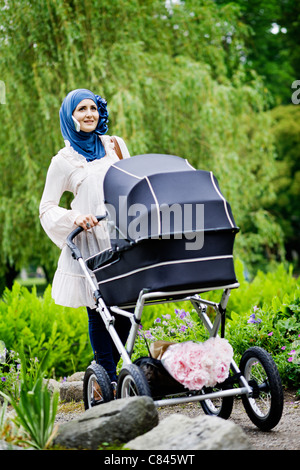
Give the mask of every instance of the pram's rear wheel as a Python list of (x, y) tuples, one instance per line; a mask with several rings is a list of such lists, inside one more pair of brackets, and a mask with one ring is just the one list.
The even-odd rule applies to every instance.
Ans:
[[(227, 420), (230, 416), (233, 408), (233, 404), (234, 400), (233, 396), (228, 396), (226, 397), (219, 397), (212, 399), (201, 400), (200, 403), (203, 410), (206, 415), (216, 416)], [(201, 390), (203, 394), (220, 391), (216, 388), (210, 389), (205, 388)]]
[(241, 358), (240, 366), (240, 370), (242, 374), (253, 389), (252, 396), (242, 395), (242, 399), (246, 412), (253, 423), (259, 428), (264, 431), (269, 431), (277, 425), (281, 418), (283, 407), (283, 392), (280, 378), (276, 364), (269, 353), (263, 349), (258, 347), (254, 347), (248, 349)]
[(143, 372), (137, 365), (133, 364), (129, 364), (122, 368), (119, 375), (118, 379), (117, 392), (117, 398), (122, 398), (134, 396), (151, 396), (149, 385)]
[(90, 365), (87, 369), (85, 373), (83, 384), (83, 397), (84, 405), (86, 410), (93, 407), (103, 403), (108, 402), (114, 399), (114, 397), (110, 379), (105, 369), (100, 365), (95, 363)]

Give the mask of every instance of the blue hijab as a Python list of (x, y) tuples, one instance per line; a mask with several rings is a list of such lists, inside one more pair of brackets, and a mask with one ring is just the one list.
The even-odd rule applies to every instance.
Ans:
[[(59, 114), (60, 118), (61, 133), (64, 139), (70, 142), (70, 144), (76, 151), (82, 155), (89, 161), (102, 158), (105, 154), (104, 148), (99, 136), (105, 134), (108, 129), (107, 123), (108, 119), (107, 103), (104, 99), (97, 95), (94, 95), (90, 90), (84, 89), (77, 89), (70, 92), (65, 98), (61, 106)], [(90, 99), (94, 101), (98, 108), (99, 116), (99, 120), (96, 128), (94, 131), (90, 132), (77, 131), (72, 116), (72, 114), (76, 107), (83, 99)]]

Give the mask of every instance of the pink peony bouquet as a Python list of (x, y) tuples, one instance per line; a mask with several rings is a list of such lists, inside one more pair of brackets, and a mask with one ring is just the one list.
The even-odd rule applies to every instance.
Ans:
[(161, 359), (163, 365), (173, 378), (190, 390), (201, 390), (204, 386), (213, 388), (217, 383), (221, 383), (228, 377), (231, 363), (233, 356), (233, 349), (227, 340), (217, 337), (215, 338), (210, 338), (206, 341), (202, 343), (198, 343), (191, 341), (180, 343), (170, 345), (163, 355)]

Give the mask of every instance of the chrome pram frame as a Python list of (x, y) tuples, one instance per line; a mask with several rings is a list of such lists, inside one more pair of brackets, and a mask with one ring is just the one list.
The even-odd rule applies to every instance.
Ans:
[[(187, 290), (149, 292), (146, 288), (141, 291), (136, 303), (124, 306), (107, 306), (91, 275), (78, 247), (74, 244), (73, 239), (84, 230), (80, 227), (71, 233), (67, 239), (67, 244), (71, 251), (73, 258), (78, 261), (92, 291), (95, 300), (96, 310), (101, 317), (123, 361), (121, 370), (133, 364), (131, 359), (142, 318), (144, 307), (153, 305), (177, 302), (190, 302), (204, 325), (210, 337), (225, 337), (225, 323), (226, 311), (231, 291), (240, 287), (238, 282), (231, 284)], [(267, 431), (276, 426), (281, 417), (283, 405), (283, 396), (280, 379), (275, 363), (271, 363), (271, 375), (275, 375), (274, 384), (269, 374), (266, 380), (259, 384), (252, 380), (247, 380), (234, 360), (231, 361), (230, 369), (234, 379), (229, 381), (222, 390), (222, 384), (214, 391), (207, 392), (203, 390), (194, 392), (186, 389), (185, 393), (171, 394), (160, 399), (154, 400), (155, 407), (161, 407), (187, 403), (205, 401), (209, 404), (211, 400), (240, 396), (244, 399), (244, 404), (247, 413), (256, 426), (263, 430)], [(114, 326), (115, 319), (113, 314), (121, 315), (130, 319), (131, 325), (127, 342), (124, 346), (117, 333)], [(266, 370), (265, 361), (269, 363), (266, 369), (270, 370), (268, 353), (260, 348), (250, 348), (252, 354), (248, 355), (246, 365), (259, 362)], [(260, 411), (255, 402), (260, 393), (269, 393), (274, 394), (271, 405), (274, 409), (274, 400), (276, 404), (276, 410), (269, 411), (265, 414)], [(204, 299), (199, 295), (203, 292), (222, 290), (222, 295), (219, 303)], [(206, 312), (208, 306), (213, 308), (216, 315), (212, 323)], [(98, 220), (104, 220), (106, 216), (98, 216)], [(218, 413), (210, 412), (206, 414), (220, 415)]]
[[(204, 324), (209, 333), (210, 337), (217, 337), (221, 325), (224, 321), (224, 317), (226, 313), (226, 308), (229, 298), (231, 290), (239, 287), (238, 283), (226, 287), (222, 286), (210, 289), (197, 290), (194, 294), (190, 291), (160, 292), (141, 292), (135, 307), (133, 314), (115, 306), (109, 308), (113, 312), (122, 315), (129, 316), (132, 324), (127, 344), (127, 351), (121, 343), (118, 349), (123, 359), (124, 365), (131, 362), (131, 357), (142, 316), (144, 306), (174, 302), (174, 295), (176, 298), (176, 302), (183, 302), (190, 301)], [(155, 405), (159, 407), (164, 406), (211, 399), (244, 394), (251, 396), (252, 389), (248, 384), (244, 377), (240, 375), (240, 379), (241, 387), (224, 390), (207, 394), (183, 397), (167, 398), (154, 401)], [(223, 294), (220, 303), (217, 303), (202, 299), (199, 295), (199, 292), (206, 292), (212, 290), (219, 290), (223, 288)], [(206, 306), (210, 306), (216, 311), (216, 315), (213, 325), (206, 313)], [(240, 374), (240, 370), (234, 360), (231, 363), (231, 370), (236, 374)], [(102, 318), (106, 317), (105, 307), (102, 305), (103, 310), (98, 310)], [(107, 316), (106, 320), (108, 327), (108, 331), (111, 327)], [(116, 339), (115, 334), (111, 328), (111, 336)], [(112, 318), (109, 313), (110, 319)]]

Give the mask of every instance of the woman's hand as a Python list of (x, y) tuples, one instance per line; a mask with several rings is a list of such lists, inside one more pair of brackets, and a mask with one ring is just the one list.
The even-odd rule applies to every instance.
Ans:
[(92, 214), (89, 214), (85, 215), (81, 215), (76, 218), (75, 223), (77, 225), (81, 227), (85, 230), (87, 230), (99, 224), (99, 223), (96, 217)]

